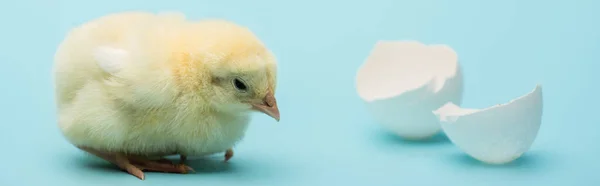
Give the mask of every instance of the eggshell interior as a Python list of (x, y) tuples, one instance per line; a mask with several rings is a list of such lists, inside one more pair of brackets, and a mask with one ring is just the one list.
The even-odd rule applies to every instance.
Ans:
[(368, 109), (377, 121), (400, 136), (410, 139), (423, 139), (434, 135), (440, 130), (439, 121), (431, 112), (449, 101), (459, 105), (462, 100), (463, 82), (457, 55), (451, 48), (445, 45), (427, 45), (414, 41), (378, 41), (362, 66), (358, 69), (356, 80), (357, 91), (359, 95), (366, 103)]
[(452, 103), (448, 103), (433, 112), (439, 118), (443, 130), (451, 141), (462, 150), (474, 158), (486, 163), (495, 164), (502, 164), (510, 162), (518, 158), (529, 149), (536, 137), (542, 121), (543, 107), (542, 87), (538, 84), (533, 91), (511, 101), (507, 103), (495, 105), (484, 109), (472, 109), (462, 108)]
[(449, 47), (445, 45), (427, 45), (414, 41), (379, 41), (375, 46), (370, 55), (357, 74), (357, 88), (359, 96), (366, 101), (372, 101), (394, 97), (406, 92), (417, 89), (428, 83), (434, 83), (432, 89), (439, 92), (444, 86), (445, 80), (457, 76), (459, 66), (456, 53)]

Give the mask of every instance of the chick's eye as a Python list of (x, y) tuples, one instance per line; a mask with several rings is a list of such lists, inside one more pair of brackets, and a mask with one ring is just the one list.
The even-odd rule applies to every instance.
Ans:
[(241, 91), (246, 91), (247, 89), (247, 87), (245, 83), (240, 80), (241, 79), (235, 78), (237, 79), (234, 79), (233, 83), (236, 89), (240, 90)]

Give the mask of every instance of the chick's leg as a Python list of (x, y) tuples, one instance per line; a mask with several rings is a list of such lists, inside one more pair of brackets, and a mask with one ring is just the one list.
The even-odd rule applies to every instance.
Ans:
[(180, 155), (180, 164), (182, 164), (187, 160), (187, 156), (185, 155)]
[(141, 169), (130, 163), (128, 158), (122, 154), (118, 153), (110, 153), (99, 151), (89, 148), (83, 147), (79, 147), (80, 149), (96, 156), (112, 163), (116, 165), (120, 168), (126, 171), (130, 174), (144, 181), (145, 177), (145, 176)]
[(231, 148), (227, 150), (226, 149), (225, 156), (225, 160), (226, 162), (233, 157), (234, 153), (232, 148)]
[(175, 173), (186, 173), (189, 171), (195, 171), (187, 165), (181, 164), (175, 165), (170, 161), (166, 159), (162, 158), (157, 160), (150, 160), (150, 159), (138, 156), (127, 156), (122, 153), (110, 153), (99, 151), (83, 147), (79, 148), (87, 152), (95, 155), (116, 165), (130, 174), (144, 181), (145, 177), (143, 170), (160, 172)]

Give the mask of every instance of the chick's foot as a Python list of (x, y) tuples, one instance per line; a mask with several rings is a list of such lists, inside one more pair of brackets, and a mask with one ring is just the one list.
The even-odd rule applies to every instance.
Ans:
[(151, 160), (146, 158), (138, 157), (128, 157), (129, 161), (135, 166), (142, 170), (171, 173), (179, 173), (184, 174), (189, 172), (190, 171), (194, 171), (192, 168), (184, 164), (175, 164), (169, 160), (163, 158), (156, 160)]
[(163, 158), (156, 160), (152, 160), (145, 158), (137, 156), (128, 156), (121, 153), (111, 153), (95, 150), (90, 148), (82, 147), (78, 147), (81, 149), (89, 153), (97, 156), (116, 165), (123, 170), (127, 171), (130, 174), (144, 181), (145, 177), (143, 171), (150, 171), (172, 173), (179, 173), (184, 174), (194, 170), (190, 167), (184, 164), (175, 164), (168, 160)]

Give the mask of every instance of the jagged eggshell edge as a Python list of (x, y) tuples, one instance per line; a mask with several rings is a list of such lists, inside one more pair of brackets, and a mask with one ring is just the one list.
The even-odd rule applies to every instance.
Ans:
[(433, 112), (440, 121), (442, 129), (448, 137), (457, 147), (470, 156), (480, 161), (491, 164), (504, 164), (516, 160), (530, 148), (536, 138), (542, 122), (543, 106), (543, 97), (541, 85), (536, 85), (534, 90), (507, 103), (495, 105), (484, 109), (476, 109), (462, 108), (452, 103), (448, 103)]
[[(416, 140), (428, 138), (438, 133), (441, 129), (439, 121), (430, 111), (438, 108), (448, 101), (460, 105), (462, 101), (463, 85), (463, 76), (456, 52), (448, 46), (439, 44), (435, 45), (426, 45), (417, 41), (378, 41), (369, 56), (358, 70), (356, 77), (357, 92), (359, 96), (367, 105), (368, 110), (378, 122), (398, 135), (405, 138)], [(402, 91), (388, 92), (377, 95), (370, 94), (374, 86), (395, 86), (394, 82), (410, 81), (414, 80), (390, 80), (386, 83), (382, 83), (375, 80), (368, 80), (374, 76), (381, 76), (381, 71), (387, 71), (397, 69), (401, 69), (407, 65), (399, 63), (398, 60), (385, 60), (391, 58), (407, 59), (397, 53), (389, 53), (398, 50), (406, 49), (410, 50), (427, 50), (428, 53), (435, 53), (433, 54), (422, 54), (422, 58), (429, 57), (427, 60), (447, 62), (449, 66), (454, 68), (444, 71), (445, 75), (437, 75), (436, 77), (434, 72), (430, 72), (431, 76), (423, 77), (420, 84), (412, 84), (409, 88), (399, 89)], [(437, 66), (427, 68), (429, 69), (444, 69)]]

